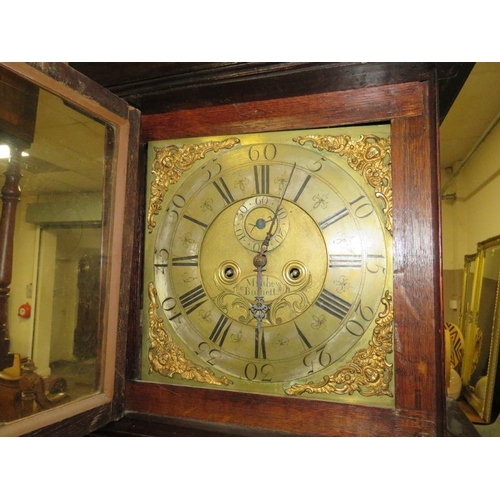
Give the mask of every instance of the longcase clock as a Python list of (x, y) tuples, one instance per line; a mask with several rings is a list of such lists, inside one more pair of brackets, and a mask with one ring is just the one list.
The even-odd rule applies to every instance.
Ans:
[(127, 409), (181, 422), (233, 426), (238, 432), (303, 435), (440, 435), (445, 427), (439, 282), (439, 242), (435, 118), (432, 82), (417, 82), (176, 112), (142, 117), (142, 136), (148, 147), (144, 208), (144, 268), (142, 312), (142, 370), (136, 380), (127, 382)]

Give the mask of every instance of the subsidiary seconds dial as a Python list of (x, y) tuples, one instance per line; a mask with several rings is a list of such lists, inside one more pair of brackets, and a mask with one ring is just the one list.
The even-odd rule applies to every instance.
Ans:
[[(239, 207), (234, 220), (234, 230), (236, 237), (241, 245), (250, 250), (258, 252), (269, 230), (273, 220), (275, 212), (278, 207), (279, 199), (266, 195), (259, 195), (245, 200)], [(284, 206), (280, 206), (276, 218), (275, 227), (267, 249), (272, 250), (281, 244), (287, 235), (290, 223), (287, 210)]]

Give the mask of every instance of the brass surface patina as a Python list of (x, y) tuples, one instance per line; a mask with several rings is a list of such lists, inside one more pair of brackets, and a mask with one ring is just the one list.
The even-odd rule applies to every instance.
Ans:
[[(335, 396), (369, 396), (384, 406), (383, 398), (392, 398), (393, 371), (391, 362), (393, 335), (392, 290), (392, 192), (389, 126), (381, 126), (382, 137), (372, 133), (356, 135), (282, 132), (226, 138), (209, 138), (197, 145), (192, 139), (180, 147), (160, 140), (150, 146), (151, 180), (147, 222), (145, 283), (148, 283), (148, 372), (198, 384), (231, 386), (231, 390), (335, 400)], [(161, 212), (158, 226), (153, 220)]]

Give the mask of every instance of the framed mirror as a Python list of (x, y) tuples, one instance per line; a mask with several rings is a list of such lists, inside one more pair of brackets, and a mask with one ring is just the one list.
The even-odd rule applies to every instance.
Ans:
[(120, 413), (124, 367), (124, 317), (127, 313), (131, 262), (129, 234), (124, 229), (125, 220), (129, 220), (125, 199), (135, 188), (129, 177), (133, 166), (130, 154), (138, 148), (138, 113), (121, 100), (65, 65), (54, 63), (0, 63), (1, 80), (0, 95), (0, 182), (2, 201), (0, 247), (0, 325), (2, 336), (0, 355), (0, 435), (15, 435), (40, 432), (54, 424), (73, 426), (80, 420), (79, 435), (85, 427), (90, 431), (116, 417)]
[[(468, 327), (472, 320), (472, 306), (473, 292), (474, 278), (476, 270), (476, 266), (477, 254), (472, 254), (464, 256), (464, 264), (463, 281), (461, 302), (458, 326), (462, 339), (467, 335)], [(460, 374), (462, 367), (463, 350), (465, 339), (458, 345), (449, 346), (453, 350), (461, 350), (461, 352), (457, 354), (460, 359), (455, 367), (458, 374)]]
[(488, 423), (498, 414), (499, 398), (495, 398), (495, 387), (498, 393), (499, 386), (496, 382), (500, 332), (499, 311), (500, 240), (500, 235), (482, 242), (478, 244), (478, 248), (470, 311), (471, 318), (466, 327), (464, 360), (462, 370), (462, 378), (465, 399), (478, 414), (478, 422)]

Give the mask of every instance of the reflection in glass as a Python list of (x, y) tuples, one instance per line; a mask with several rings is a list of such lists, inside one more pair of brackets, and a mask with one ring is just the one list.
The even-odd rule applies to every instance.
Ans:
[(500, 248), (490, 248), (486, 250), (484, 260), (484, 267), (481, 282), (481, 289), (479, 301), (479, 306), (477, 314), (477, 331), (475, 353), (473, 360), (473, 368), (470, 380), (470, 385), (475, 386), (481, 378), (486, 376), (488, 372), (489, 347), (491, 343), (492, 331), (495, 308), (495, 301), (497, 293), (498, 283), (498, 272), (500, 268)]
[(462, 374), (465, 390), (465, 397), (477, 412), (482, 421), (486, 423), (490, 422), (492, 409), (497, 413), (496, 407), (500, 402), (494, 396), (496, 381), (498, 354), (499, 331), (498, 324), (499, 283), (500, 263), (500, 238), (494, 238), (478, 245), (478, 254), (477, 269), (474, 284), (472, 307), (473, 320), (468, 325), (466, 343), (466, 359)]
[[(53, 287), (51, 314), (45, 314), (35, 323), (34, 338), (37, 340), (33, 358), (39, 360), (35, 363), (40, 371), (43, 365), (52, 376), (62, 377), (67, 381), (68, 392), (72, 398), (97, 391), (97, 362), (100, 301), (100, 242), (101, 232), (100, 228), (84, 227), (64, 227), (46, 228), (41, 231), (39, 256), (46, 259), (48, 254), (43, 247), (48, 243), (56, 242), (50, 252), (49, 258), (54, 262)], [(39, 352), (40, 340), (43, 336), (43, 330), (50, 319), (50, 347), (47, 358), (43, 359), (43, 352)], [(43, 294), (48, 285), (41, 278), (36, 288)]]
[[(15, 223), (12, 275), (8, 305), (8, 331), (10, 339), (10, 350), (19, 362), (0, 374), (1, 378), (10, 389), (23, 373), (34, 372), (42, 379), (44, 403), (35, 395), (27, 399), (22, 391), (13, 396), (11, 402), (0, 390), (0, 398), (4, 397), (5, 404), (0, 404), (0, 421), (8, 421), (40, 411), (51, 401), (58, 403), (91, 395), (100, 389), (100, 361), (103, 303), (101, 285), (105, 270), (102, 265), (103, 192), (105, 187), (106, 145), (110, 142), (109, 127), (79, 111), (54, 94), (40, 89), (38, 98), (34, 139), (22, 158), (20, 187), (21, 191)], [(7, 170), (8, 158), (0, 159), (0, 174)], [(28, 304), (31, 314), (20, 314), (20, 307)], [(11, 405), (12, 411), (4, 409)]]

